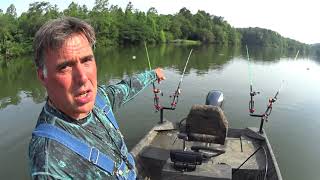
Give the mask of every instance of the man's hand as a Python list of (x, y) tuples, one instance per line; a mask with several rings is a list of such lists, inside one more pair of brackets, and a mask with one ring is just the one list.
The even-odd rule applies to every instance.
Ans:
[(164, 75), (163, 70), (160, 68), (156, 68), (155, 70), (158, 82), (159, 84), (160, 82), (161, 81), (166, 79)]

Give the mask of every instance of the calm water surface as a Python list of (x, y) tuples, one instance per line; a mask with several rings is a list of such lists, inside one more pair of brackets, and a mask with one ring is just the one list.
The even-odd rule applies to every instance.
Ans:
[[(318, 140), (320, 136), (320, 120), (318, 115), (320, 104), (320, 62), (307, 57), (300, 57), (294, 61), (295, 52), (284, 56), (282, 52), (268, 49), (254, 49), (250, 48), (252, 61), (252, 78), (255, 89), (262, 93), (256, 97), (256, 109), (261, 112), (265, 110), (268, 98), (274, 95), (284, 81), (283, 86), (268, 123), (264, 127), (267, 132), (282, 173), (283, 179), (296, 180), (306, 179), (311, 180), (319, 179), (320, 158), (318, 154), (320, 147)], [(30, 136), (43, 105), (46, 95), (45, 91), (37, 80), (34, 67), (30, 56), (5, 63), (0, 61), (0, 125), (0, 179), (29, 179), (27, 155)], [(165, 117), (177, 122), (186, 116), (192, 104), (203, 104), (208, 91), (215, 89), (223, 90), (225, 97), (224, 109), (231, 127), (259, 126), (259, 120), (248, 116), (249, 86), (248, 69), (248, 63), (244, 49), (229, 49), (210, 46), (202, 47), (193, 47), (194, 51), (191, 57), (182, 86), (182, 93), (176, 111), (165, 113)], [(100, 83), (114, 83), (130, 75), (142, 72), (148, 69), (144, 47), (132, 47), (107, 50), (99, 49), (95, 52), (98, 66), (98, 77)], [(129, 148), (133, 147), (138, 141), (153, 125), (159, 121), (159, 113), (155, 113), (153, 109), (153, 96), (150, 86), (120, 110), (116, 115)], [(190, 46), (171, 46), (150, 46), (149, 50), (152, 67), (160, 66), (164, 68), (167, 80), (159, 85), (164, 94), (161, 100), (163, 105), (169, 104), (170, 96), (175, 90), (181, 75), (185, 61), (191, 48)], [(131, 58), (136, 55), (136, 59)]]

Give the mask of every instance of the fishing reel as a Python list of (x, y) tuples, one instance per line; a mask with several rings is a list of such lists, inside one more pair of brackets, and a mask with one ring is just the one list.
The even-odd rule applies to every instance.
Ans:
[(177, 96), (179, 96), (181, 93), (181, 89), (179, 89), (181, 88), (177, 89), (177, 91), (175, 91), (172, 95), (168, 96), (171, 98)]
[[(253, 91), (252, 82), (251, 75), (250, 77), (251, 72), (249, 70), (250, 86), (250, 95), (249, 108), (250, 116), (255, 117), (260, 117), (261, 119), (260, 127), (259, 129), (259, 133), (262, 134), (263, 132), (262, 130), (264, 121), (268, 122), (268, 117), (269, 117), (272, 111), (272, 106), (277, 100), (277, 96), (279, 95), (280, 91), (281, 90), (284, 83), (284, 81), (283, 80), (280, 86), (274, 97), (269, 98), (267, 108), (263, 114), (254, 114), (255, 111), (254, 106), (254, 102), (253, 97), (261, 92)], [(247, 56), (249, 64), (249, 69), (250, 67), (250, 63), (248, 47), (246, 45)], [(296, 55), (295, 59), (295, 61), (298, 56), (299, 52), (299, 49)]]
[(275, 96), (270, 98), (269, 97), (267, 108), (263, 114), (253, 114), (255, 111), (254, 106), (254, 102), (253, 97), (258, 94), (260, 93), (258, 92), (251, 91), (250, 94), (250, 96), (251, 98), (249, 102), (249, 106), (250, 116), (255, 117), (260, 117), (261, 119), (260, 127), (259, 129), (259, 133), (263, 133), (262, 129), (263, 127), (263, 123), (264, 121), (268, 122), (268, 118), (272, 112), (273, 104), (274, 103), (277, 101), (277, 97), (279, 93), (279, 90), (278, 90)]
[(264, 114), (265, 114), (266, 118), (267, 119), (265, 119), (267, 123), (267, 120), (270, 115), (272, 111), (272, 106), (275, 101), (276, 103), (277, 98), (276, 97), (272, 97), (270, 98), (269, 99), (269, 103), (267, 107), (267, 109)]
[(155, 112), (158, 112), (162, 107), (160, 104), (160, 99), (158, 95), (159, 93), (162, 97), (163, 96), (163, 92), (159, 89), (154, 87), (153, 89), (154, 97), (154, 104)]
[(173, 96), (173, 102), (172, 100), (171, 107), (174, 108), (175, 108), (177, 104), (179, 99), (179, 95), (181, 94), (181, 89), (179, 88), (175, 91), (176, 92), (169, 96), (171, 99)]
[(252, 91), (251, 89), (250, 94), (249, 109), (250, 114), (253, 114), (255, 112), (254, 103), (253, 97), (256, 95), (260, 94), (260, 92), (256, 91)]
[(154, 88), (153, 91), (155, 94), (161, 94), (159, 95), (163, 96), (163, 92), (158, 88)]

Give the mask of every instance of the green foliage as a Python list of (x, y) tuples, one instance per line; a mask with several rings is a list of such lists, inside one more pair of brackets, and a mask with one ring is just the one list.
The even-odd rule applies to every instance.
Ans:
[(14, 5), (12, 4), (7, 8), (6, 13), (6, 15), (10, 16), (14, 18), (18, 17), (17, 16), (16, 9)]
[(65, 16), (69, 16), (76, 17), (82, 19), (87, 19), (88, 17), (88, 12), (89, 12), (86, 6), (84, 4), (82, 7), (79, 5), (73, 2), (68, 6), (68, 8), (63, 11), (63, 13)]
[(162, 29), (160, 32), (160, 41), (162, 42), (166, 42), (166, 38), (165, 33)]
[(67, 9), (59, 11), (56, 5), (52, 5), (48, 2), (35, 2), (30, 4), (28, 10), (17, 17), (16, 9), (13, 4), (8, 7), (5, 14), (1, 9), (0, 14), (0, 54), (3, 57), (11, 57), (31, 53), (32, 49), (32, 43), (35, 33), (43, 24), (49, 20), (64, 16), (78, 17), (90, 23), (94, 28), (96, 32), (97, 42), (97, 46), (114, 46), (122, 44), (140, 44), (145, 41), (153, 43), (187, 42), (208, 43), (226, 46), (235, 46), (243, 44), (265, 46), (279, 48), (287, 48), (292, 50), (301, 49), (308, 52), (308, 48), (306, 45), (290, 39), (284, 38), (277, 33), (269, 30), (257, 28), (239, 29), (233, 28), (223, 17), (212, 15), (204, 11), (199, 11), (194, 15), (187, 8), (183, 8), (177, 13), (173, 15), (159, 15), (156, 9), (152, 7), (145, 13), (134, 8), (133, 4), (129, 2), (124, 10), (117, 6), (109, 5), (109, 0), (95, 0), (95, 6), (90, 11), (85, 5), (81, 6), (74, 2), (70, 3)]
[(311, 52), (312, 56), (314, 56), (318, 61), (320, 58), (320, 43), (316, 44), (311, 45)]
[(246, 28), (238, 29), (242, 36), (242, 44), (245, 44), (251, 46), (257, 46), (274, 48), (287, 49), (291, 51), (295, 51), (300, 50), (301, 53), (308, 53), (309, 51), (309, 45), (287, 38), (282, 37), (279, 33), (266, 29), (259, 28), (255, 27), (257, 28)]
[(191, 40), (177, 39), (175, 40), (169, 41), (172, 43), (178, 44), (191, 45), (199, 45), (202, 43), (199, 41)]

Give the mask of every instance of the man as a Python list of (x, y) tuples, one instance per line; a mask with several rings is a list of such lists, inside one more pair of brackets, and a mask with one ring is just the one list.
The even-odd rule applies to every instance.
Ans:
[(97, 86), (97, 75), (96, 64), (92, 49), (95, 42), (95, 36), (93, 28), (85, 22), (76, 18), (66, 17), (50, 21), (41, 27), (35, 36), (34, 47), (38, 78), (47, 91), (48, 97), (40, 115), (29, 146), (29, 155), (32, 179), (135, 179), (134, 161), (127, 149), (113, 114), (119, 108), (156, 79), (164, 80), (162, 70), (148, 71), (124, 80), (115, 85), (105, 86)]

